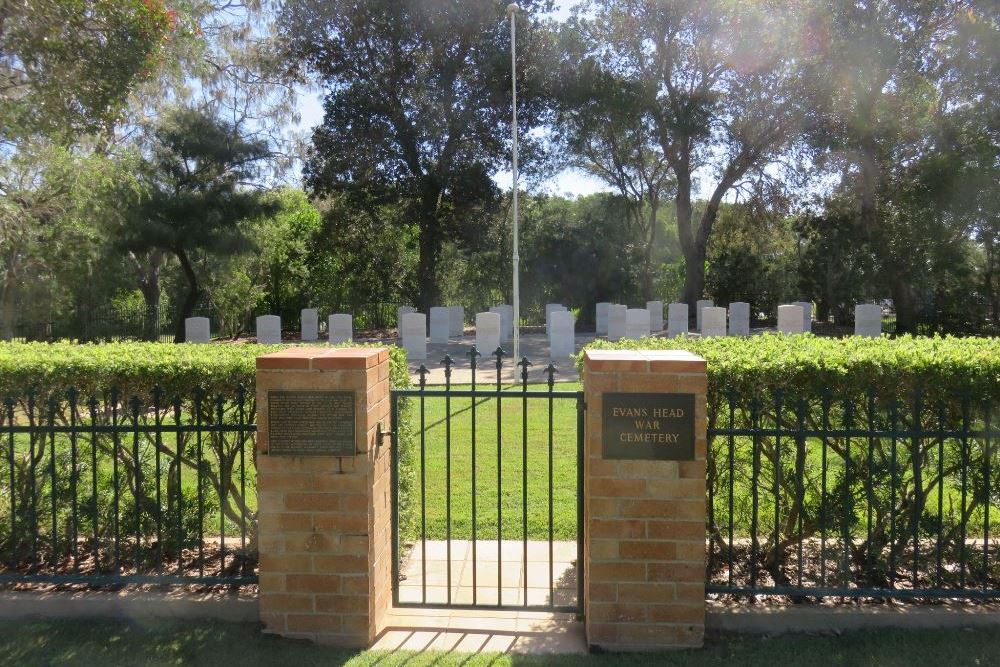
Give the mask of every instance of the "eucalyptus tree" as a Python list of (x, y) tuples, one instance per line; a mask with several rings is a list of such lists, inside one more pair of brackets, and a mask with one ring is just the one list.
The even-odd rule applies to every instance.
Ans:
[[(656, 136), (648, 100), (641, 85), (603, 70), (594, 60), (585, 56), (602, 48), (592, 28), (572, 19), (561, 27), (559, 67), (553, 69), (552, 95), (554, 103), (553, 138), (565, 151), (564, 164), (577, 168), (611, 186), (628, 204), (628, 225), (624, 232), (629, 238), (636, 239), (641, 260), (642, 292), (646, 299), (654, 298), (654, 249), (660, 224), (658, 215), (664, 203), (674, 196), (676, 181)], [(597, 301), (611, 296), (595, 294)]]
[[(675, 200), (678, 237), (685, 260), (683, 299), (691, 304), (704, 295), (706, 251), (722, 201), (746, 197), (761, 189), (761, 183), (776, 180), (773, 169), (799, 135), (803, 110), (801, 63), (791, 46), (799, 39), (797, 5), (775, 1), (673, 0), (592, 0), (583, 4), (578, 20), (591, 45), (582, 58), (604, 74), (631, 85), (645, 105), (646, 118), (676, 183)], [(695, 198), (706, 199), (696, 216)]]
[[(440, 300), (439, 260), (444, 242), (478, 233), (477, 220), (497, 209), (501, 195), (491, 176), (507, 167), (511, 120), (510, 36), (504, 0), (286, 0), (281, 13), (281, 31), (285, 36), (284, 57), (315, 76), (325, 91), (324, 122), (315, 130), (304, 172), (307, 185), (314, 195), (344, 195), (352, 205), (376, 214), (385, 205), (398, 205), (403, 215), (383, 222), (385, 234), (405, 233), (413, 240), (419, 259), (411, 289), (416, 304), (425, 309)], [(525, 0), (519, 21), (519, 71), (529, 83), (539, 75), (535, 52), (544, 39), (537, 12), (552, 6), (547, 0)], [(537, 124), (543, 105), (542, 95), (532, 95), (530, 83), (523, 85), (519, 108), (523, 130)], [(530, 158), (530, 135), (523, 148)]]

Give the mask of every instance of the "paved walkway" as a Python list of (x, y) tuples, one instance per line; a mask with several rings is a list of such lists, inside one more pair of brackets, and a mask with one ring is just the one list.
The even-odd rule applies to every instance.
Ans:
[[(573, 614), (520, 610), (422, 608), (400, 608), (391, 610), (374, 650), (392, 650), (528, 653), (532, 654), (587, 653), (583, 626)], [(520, 605), (525, 599), (525, 581), (528, 604), (543, 605), (550, 602), (550, 576), (552, 583), (551, 592), (558, 606), (575, 606), (577, 597), (576, 566), (577, 545), (575, 541), (560, 541), (552, 543), (551, 564), (548, 541), (529, 540), (527, 544), (527, 565), (524, 556), (524, 542), (513, 540), (476, 542), (476, 562), (472, 561), (472, 541), (452, 540), (450, 546), (452, 604), (469, 604), (473, 602), (473, 569), (476, 574), (476, 603), (489, 605), (497, 603), (498, 585), (503, 604)], [(424, 600), (424, 575), (426, 571), (426, 602), (442, 604), (447, 602), (449, 546), (443, 539), (414, 544), (404, 559), (400, 584), (400, 602), (418, 602)]]

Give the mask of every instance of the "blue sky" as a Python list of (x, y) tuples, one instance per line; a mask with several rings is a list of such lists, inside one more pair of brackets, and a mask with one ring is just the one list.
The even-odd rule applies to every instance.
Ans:
[[(554, 194), (569, 196), (579, 196), (609, 189), (603, 182), (577, 170), (566, 170), (539, 184), (537, 189)], [(298, 97), (298, 110), (301, 118), (299, 130), (307, 133), (322, 121), (322, 93), (317, 90), (302, 90)], [(571, 6), (575, 3), (568, 0), (556, 0), (556, 9), (552, 14), (553, 18), (562, 19), (568, 16)], [(507, 170), (497, 174), (494, 179), (503, 188), (511, 188), (511, 171)]]

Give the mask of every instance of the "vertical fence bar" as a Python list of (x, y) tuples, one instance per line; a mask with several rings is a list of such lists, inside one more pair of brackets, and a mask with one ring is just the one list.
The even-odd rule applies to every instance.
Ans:
[(528, 583), (527, 579), (528, 571), (528, 531), (527, 508), (528, 501), (527, 484), (528, 453), (527, 440), (527, 420), (528, 404), (527, 393), (528, 367), (530, 363), (526, 357), (522, 357), (520, 364), (522, 368), (521, 376), (522, 384), (522, 533), (523, 545), (522, 554), (523, 558), (522, 563), (523, 598), (522, 605), (526, 607), (528, 603)]
[(157, 547), (156, 552), (156, 570), (158, 574), (162, 574), (163, 568), (163, 558), (162, 513), (162, 493), (161, 486), (162, 464), (161, 460), (162, 438), (162, 414), (161, 410), (162, 390), (157, 384), (153, 390), (154, 429), (155, 427), (154, 444), (155, 468), (155, 526)]
[(132, 459), (134, 467), (132, 493), (133, 491), (134, 533), (135, 542), (133, 560), (138, 569), (141, 555), (142, 536), (140, 498), (142, 492), (141, 485), (142, 481), (139, 445), (139, 418), (140, 404), (137, 396), (133, 396), (131, 400), (131, 414), (133, 430)]
[(196, 453), (196, 475), (198, 534), (198, 567), (199, 577), (204, 577), (204, 495), (202, 467), (203, 455), (202, 407), (203, 397), (202, 391), (199, 387), (195, 394)]
[(426, 535), (426, 452), (425, 431), (426, 427), (425, 404), (426, 376), (429, 372), (422, 363), (418, 371), (419, 376), (420, 400), (420, 464), (421, 472), (420, 476), (421, 492), (421, 603), (426, 605), (427, 599), (427, 558)]
[(967, 562), (967, 527), (968, 519), (967, 506), (968, 484), (969, 454), (968, 427), (963, 420), (962, 438), (960, 443), (961, 449), (961, 499), (960, 522), (960, 587), (965, 588), (966, 584)]
[(938, 492), (937, 515), (936, 558), (936, 586), (941, 589), (943, 576), (943, 534), (944, 530), (943, 517), (945, 488), (944, 487), (944, 407), (939, 400), (938, 407), (937, 462), (937, 484)]
[(33, 390), (29, 390), (27, 399), (28, 415), (28, 424), (31, 429), (29, 436), (29, 488), (31, 543), (31, 562), (33, 569), (37, 564), (38, 538), (37, 496), (36, 479), (37, 469), (36, 446), (36, 440), (38, 436), (35, 419), (35, 395)]
[(451, 513), (451, 398), (451, 372), (452, 360), (450, 356), (446, 354), (444, 360), (446, 385), (445, 406), (446, 449), (445, 453), (446, 461), (446, 558), (447, 588), (446, 597), (447, 603), (451, 604), (452, 594), (452, 556), (451, 533), (452, 522)]
[(19, 540), (17, 513), (15, 451), (15, 444), (14, 431), (15, 421), (14, 400), (8, 395), (4, 402), (6, 412), (8, 431), (8, 456), (10, 487), (10, 519), (11, 531), (9, 567), (13, 570), (17, 567), (18, 562), (17, 555)]
[(758, 534), (759, 498), (760, 450), (760, 422), (759, 405), (756, 397), (751, 404), (751, 420), (753, 433), (752, 440), (752, 504), (751, 527), (751, 564), (750, 588), (755, 590), (757, 586), (759, 545)]
[(842, 535), (843, 545), (842, 554), (841, 579), (843, 588), (848, 588), (851, 578), (851, 552), (853, 544), (852, 519), (854, 515), (851, 472), (852, 465), (851, 454), (851, 447), (852, 441), (851, 432), (854, 427), (854, 400), (847, 399), (844, 405), (844, 420), (845, 432), (844, 461), (843, 522)]
[(476, 384), (477, 357), (481, 356), (474, 344), (470, 351), (471, 387), (472, 393), (470, 410), (471, 418), (471, 501), (472, 575), (472, 605), (477, 604), (478, 594), (478, 583), (477, 579), (478, 571), (477, 546), (477, 435), (476, 411), (477, 409)]
[(736, 393), (731, 390), (728, 394), (729, 416), (728, 451), (728, 508), (728, 525), (727, 584), (732, 588), (734, 575), (734, 530), (735, 526), (734, 511), (734, 498), (735, 486), (734, 482), (735, 468), (735, 436), (733, 431), (735, 427), (735, 407), (737, 399)]
[(392, 502), (391, 507), (391, 553), (392, 601), (394, 606), (399, 606), (400, 568), (399, 506), (400, 497), (399, 492), (399, 476), (398, 472), (399, 460), (399, 439), (398, 434), (401, 427), (398, 409), (398, 395), (394, 392), (390, 392), (391, 439), (390, 478)]
[(176, 540), (177, 574), (183, 574), (183, 546), (184, 542), (183, 515), (183, 499), (182, 486), (183, 454), (184, 443), (181, 429), (182, 421), (181, 401), (179, 396), (175, 396), (173, 402), (174, 421), (176, 429), (175, 433), (176, 467), (176, 505), (175, 509), (176, 519)]
[(58, 564), (59, 556), (58, 527), (58, 489), (55, 438), (55, 415), (57, 407), (57, 401), (55, 396), (50, 396), (48, 403), (48, 417), (47, 421), (49, 434), (50, 482), (51, 526), (52, 527), (51, 544), (52, 552), (50, 558), (53, 565)]
[(782, 390), (777, 390), (774, 397), (775, 401), (775, 426), (774, 469), (773, 473), (774, 477), (774, 530), (773, 534), (774, 556), (776, 563), (780, 562), (780, 509), (781, 505), (780, 498), (780, 488), (782, 472), (781, 461), (781, 430), (783, 426), (783, 394)]
[(875, 498), (874, 493), (874, 483), (875, 473), (874, 464), (876, 424), (875, 420), (876, 404), (876, 395), (874, 390), (870, 389), (868, 393), (868, 407), (867, 472), (865, 483), (867, 512), (866, 521), (866, 554), (865, 572), (866, 578), (870, 575), (874, 567), (873, 550), (873, 527)]
[(91, 452), (91, 482), (92, 500), (91, 513), (93, 541), (92, 548), (95, 568), (99, 569), (100, 565), (99, 552), (100, 541), (99, 534), (98, 495), (98, 476), (97, 472), (98, 460), (97, 412), (98, 408), (96, 396), (91, 395), (89, 401)]
[(113, 439), (112, 448), (113, 470), (113, 529), (114, 565), (116, 572), (121, 572), (120, 531), (120, 501), (119, 478), (119, 465), (120, 445), (118, 410), (119, 396), (117, 388), (111, 390)]
[(922, 458), (920, 450), (920, 443), (922, 439), (922, 421), (923, 403), (922, 392), (918, 389), (915, 395), (911, 437), (911, 464), (913, 469), (914, 481), (915, 502), (914, 513), (911, 519), (911, 523), (913, 547), (913, 557), (911, 566), (912, 586), (915, 590), (918, 586), (919, 564), (919, 520), (923, 513), (923, 493)]
[(499, 346), (494, 354), (496, 358), (496, 407), (497, 457), (496, 475), (497, 487), (497, 606), (502, 606), (502, 473), (502, 411), (501, 407), (502, 395), (502, 360), (505, 352)]
[(555, 366), (551, 362), (546, 370), (548, 377), (548, 501), (548, 547), (549, 569), (549, 600), (551, 605), (555, 606), (554, 588), (554, 501), (553, 497), (554, 489), (554, 477), (553, 472), (554, 456), (553, 417), (553, 399)]
[(247, 439), (243, 429), (246, 424), (245, 406), (246, 394), (244, 386), (240, 384), (237, 389), (238, 415), (238, 425), (240, 429), (239, 443), (240, 477), (241, 508), (240, 515), (240, 529), (241, 551), (242, 556), (246, 559), (247, 518), (246, 497), (246, 479), (245, 454)]
[(796, 487), (798, 512), (797, 523), (797, 563), (798, 567), (797, 578), (797, 587), (803, 588), (804, 558), (804, 525), (805, 503), (805, 481), (806, 441), (804, 433), (805, 427), (805, 417), (807, 408), (806, 401), (800, 398), (797, 404), (796, 425)]
[(898, 485), (898, 402), (894, 397), (890, 404), (890, 431), (891, 435), (890, 448), (890, 539), (889, 562), (889, 588), (894, 588), (897, 574), (896, 569), (896, 561), (897, 539), (896, 520), (897, 516), (896, 497)]
[[(989, 562), (990, 558), (990, 509), (992, 501), (991, 488), (991, 428), (992, 403), (987, 403), (984, 421), (984, 443), (983, 452), (984, 494), (985, 500), (983, 530), (983, 570), (984, 574), (983, 583), (983, 589), (989, 588), (990, 576)], [(970, 405), (968, 395), (963, 399), (963, 434), (968, 434), (968, 429)]]
[(75, 388), (71, 387), (67, 392), (69, 412), (70, 436), (70, 487), (71, 509), (71, 523), (69, 535), (71, 553), (74, 573), (79, 571), (78, 534), (78, 479), (79, 475), (77, 429), (78, 408), (77, 401), (78, 397)]
[[(220, 556), (219, 577), (223, 576), (225, 571), (226, 553), (226, 531), (225, 510), (228, 500), (228, 492), (231, 475), (225, 451), (224, 434), (221, 430), (214, 434), (214, 438), (218, 446), (217, 450), (219, 465), (219, 516), (220, 538)], [(224, 397), (218, 393), (216, 403), (217, 425), (221, 427), (224, 423)]]
[(821, 534), (820, 547), (820, 587), (826, 587), (826, 571), (827, 567), (826, 554), (827, 530), (827, 506), (828, 448), (829, 418), (831, 398), (829, 392), (824, 390), (822, 397), (821, 410), (821, 484), (820, 507), (820, 530)]

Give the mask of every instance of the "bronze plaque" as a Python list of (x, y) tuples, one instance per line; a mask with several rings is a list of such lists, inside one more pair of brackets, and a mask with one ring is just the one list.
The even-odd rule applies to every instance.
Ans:
[(602, 398), (603, 408), (603, 459), (671, 460), (694, 460), (695, 430), (694, 425), (695, 395), (675, 393), (605, 393)]
[(305, 455), (352, 456), (356, 453), (355, 438), (355, 394), (349, 391), (268, 391), (268, 453), (276, 455)]

